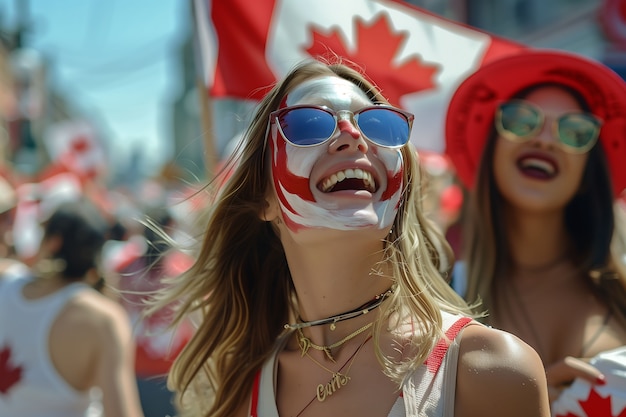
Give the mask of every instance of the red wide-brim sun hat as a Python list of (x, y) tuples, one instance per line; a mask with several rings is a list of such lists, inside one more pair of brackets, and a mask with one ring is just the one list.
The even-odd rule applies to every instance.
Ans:
[(454, 93), (449, 104), (445, 125), (446, 151), (454, 164), (460, 179), (468, 187), (472, 189), (482, 152), (493, 124), (497, 104), (512, 97), (525, 88), (537, 83), (559, 83), (580, 92), (590, 107), (591, 112), (603, 120), (600, 135), (600, 141), (606, 153), (616, 198), (626, 189), (626, 82), (609, 68), (589, 58), (564, 51), (528, 49), (486, 64), (464, 80)]

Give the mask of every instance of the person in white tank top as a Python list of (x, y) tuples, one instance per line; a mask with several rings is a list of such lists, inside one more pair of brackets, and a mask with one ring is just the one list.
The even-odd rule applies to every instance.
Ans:
[[(322, 416), (411, 417), (549, 417), (548, 391), (543, 368), (537, 352), (513, 335), (477, 324), (468, 314), (469, 308), (451, 288), (438, 268), (443, 264), (439, 252), (451, 251), (441, 234), (422, 212), (421, 179), (416, 152), (409, 139), (414, 116), (389, 104), (380, 91), (359, 72), (345, 65), (308, 61), (294, 68), (261, 102), (231, 166), (230, 175), (208, 208), (203, 241), (195, 264), (160, 293), (155, 309), (177, 302), (179, 323), (190, 315), (200, 325), (173, 365), (169, 384), (179, 392), (184, 412), (203, 417), (318, 417)], [(223, 184), (220, 177), (212, 184)]]
[(23, 278), (0, 279), (0, 417), (84, 417), (91, 403), (90, 392), (97, 387), (102, 393), (102, 410), (107, 417), (142, 417), (133, 370), (133, 346), (129, 321), (120, 305), (92, 288), (99, 280), (98, 267), (99, 254), (106, 237), (107, 224), (94, 206), (86, 202), (77, 202), (60, 206), (44, 224), (44, 234), (35, 264)]

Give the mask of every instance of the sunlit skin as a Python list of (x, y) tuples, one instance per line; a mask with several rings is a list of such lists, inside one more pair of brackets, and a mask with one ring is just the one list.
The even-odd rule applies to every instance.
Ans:
[[(395, 217), (401, 199), (403, 162), (399, 149), (390, 149), (378, 146), (364, 138), (357, 127), (349, 120), (341, 118), (331, 139), (320, 145), (308, 147), (296, 147), (285, 140), (274, 123), (271, 128), (270, 135), (271, 162), (273, 181), (283, 218), (291, 231), (296, 232), (304, 228), (325, 228), (341, 230), (354, 230), (364, 228), (384, 229), (390, 227)], [(333, 76), (314, 79), (301, 84), (286, 97), (285, 106), (309, 104), (327, 107), (334, 110), (348, 110), (354, 112), (373, 103), (357, 86), (346, 80)], [(370, 173), (376, 182), (374, 193), (361, 188), (323, 193), (321, 184), (333, 174), (347, 169), (360, 169)]]
[[(493, 167), (495, 180), (500, 192), (510, 205), (519, 209), (537, 212), (561, 210), (571, 200), (578, 190), (588, 157), (587, 153), (579, 154), (568, 153), (561, 147), (553, 129), (554, 120), (565, 113), (574, 111), (578, 112), (582, 111), (576, 100), (568, 92), (556, 87), (544, 87), (531, 93), (523, 99), (535, 105), (545, 114), (545, 122), (541, 130), (534, 138), (522, 143), (513, 142), (499, 136), (496, 142)], [(541, 169), (528, 168), (533, 166)]]

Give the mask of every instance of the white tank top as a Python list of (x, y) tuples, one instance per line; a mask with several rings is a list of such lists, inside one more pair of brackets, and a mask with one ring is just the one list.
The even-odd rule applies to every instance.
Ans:
[[(450, 417), (454, 415), (454, 403), (456, 383), (456, 373), (459, 344), (459, 336), (464, 328), (473, 323), (478, 323), (467, 317), (447, 313), (442, 310), (443, 328), (448, 340), (440, 340), (428, 357), (424, 364), (418, 367), (403, 386), (402, 392), (390, 411), (388, 417)], [(283, 343), (279, 342), (274, 353), (264, 365), (255, 378), (249, 412), (249, 417), (278, 417), (278, 413), (275, 398), (275, 392), (277, 364), (276, 357)]]
[(13, 280), (0, 281), (0, 416), (7, 417), (84, 417), (90, 404), (89, 393), (76, 391), (58, 374), (51, 361), (48, 350), (48, 339), (51, 326), (61, 310), (72, 297), (83, 291), (93, 291), (84, 283), (73, 283), (54, 293), (39, 299), (27, 300), (22, 295), (22, 288), (31, 279), (21, 278)]

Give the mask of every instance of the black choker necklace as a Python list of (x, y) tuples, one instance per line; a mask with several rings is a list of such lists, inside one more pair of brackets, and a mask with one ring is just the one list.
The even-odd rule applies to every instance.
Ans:
[(393, 286), (383, 293), (376, 295), (373, 299), (354, 309), (340, 314), (323, 319), (305, 322), (300, 322), (293, 324), (285, 324), (284, 329), (295, 330), (318, 325), (331, 324), (330, 329), (335, 331), (336, 323), (363, 315), (380, 306), (394, 291), (394, 287)]

